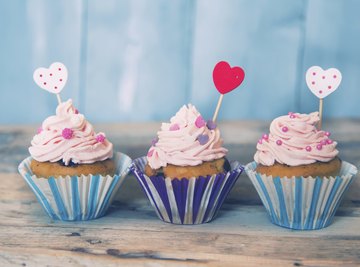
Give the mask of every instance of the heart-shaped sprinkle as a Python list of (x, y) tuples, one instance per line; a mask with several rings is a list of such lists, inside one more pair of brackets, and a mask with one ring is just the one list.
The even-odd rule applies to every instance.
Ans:
[(222, 61), (218, 63), (217, 63), (213, 71), (213, 79), (215, 86), (217, 89), (221, 94), (225, 94), (233, 90), (239, 86), (243, 81), (245, 76), (245, 73), (243, 69), (237, 66), (232, 68), (230, 66), (227, 62), (223, 61)]
[(211, 120), (208, 120), (207, 123), (207, 127), (209, 130), (213, 130), (217, 128), (217, 124)]
[(169, 129), (171, 131), (176, 131), (180, 129), (179, 125), (176, 123), (172, 125), (171, 125)]
[(208, 142), (209, 138), (209, 136), (205, 134), (203, 135), (204, 134), (200, 134), (197, 138), (198, 142), (199, 140), (200, 145), (204, 145)]
[(203, 119), (201, 115), (199, 116), (198, 116), (195, 122), (195, 124), (197, 128), (201, 128), (205, 126), (206, 125), (206, 121)]
[(157, 137), (153, 139), (152, 138), (151, 145), (154, 146), (155, 146), (159, 140), (159, 138)]
[(147, 157), (152, 157), (154, 150), (149, 150), (147, 154)]
[(56, 63), (51, 64), (49, 68), (40, 68), (36, 69), (33, 75), (33, 78), (36, 84), (41, 88), (51, 93), (58, 94), (61, 92), (65, 85), (67, 81), (68, 74), (65, 65), (59, 62), (54, 62)]
[(66, 139), (71, 139), (73, 136), (73, 130), (69, 128), (64, 128), (62, 131), (62, 136)]
[(306, 77), (306, 81), (309, 88), (312, 93), (319, 98), (322, 99), (332, 93), (337, 89), (341, 82), (342, 76), (339, 70), (335, 68), (332, 68), (325, 70), (318, 66), (312, 66), (307, 70)]

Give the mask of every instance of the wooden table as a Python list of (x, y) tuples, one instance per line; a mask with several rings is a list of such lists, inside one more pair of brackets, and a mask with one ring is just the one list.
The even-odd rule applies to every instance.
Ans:
[[(360, 179), (355, 180), (338, 210), (333, 224), (326, 229), (311, 231), (298, 231), (282, 228), (271, 224), (255, 190), (245, 174), (241, 176), (223, 206), (218, 216), (213, 222), (202, 225), (190, 226), (170, 225), (159, 220), (150, 204), (133, 176), (129, 176), (118, 192), (116, 199), (105, 217), (96, 220), (83, 222), (62, 222), (50, 220), (39, 205), (34, 195), (17, 172), (17, 164), (28, 155), (27, 149), (37, 126), (0, 127), (0, 266), (143, 266), (360, 266)], [(97, 125), (96, 129), (101, 129), (115, 145), (116, 149), (125, 153), (134, 158), (145, 154), (152, 138), (159, 127), (159, 123), (129, 124)], [(256, 142), (263, 132), (267, 132), (269, 122), (225, 122), (220, 125), (223, 136), (230, 151), (229, 158), (238, 160), (244, 164), (252, 160)], [(332, 138), (339, 141), (340, 157), (358, 166), (360, 162), (360, 120), (336, 120), (325, 122), (324, 127), (332, 130)]]

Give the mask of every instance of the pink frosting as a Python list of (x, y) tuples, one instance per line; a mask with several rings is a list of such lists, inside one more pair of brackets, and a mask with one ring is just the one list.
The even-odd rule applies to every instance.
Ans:
[(314, 112), (310, 114), (289, 113), (287, 116), (282, 116), (274, 119), (270, 126), (270, 135), (263, 135), (263, 138), (259, 140), (257, 147), (257, 151), (254, 157), (255, 161), (263, 165), (270, 166), (276, 162), (291, 166), (295, 166), (313, 163), (317, 161), (323, 162), (327, 162), (333, 159), (337, 156), (338, 152), (336, 148), (337, 143), (333, 141), (329, 138), (329, 133), (321, 130), (317, 130), (316, 125), (319, 121), (319, 116), (318, 112)]
[(55, 162), (62, 160), (66, 166), (72, 161), (74, 163), (85, 164), (105, 160), (113, 156), (113, 147), (112, 143), (105, 139), (100, 142), (98, 136), (106, 137), (104, 133), (95, 134), (93, 127), (85, 118), (83, 114), (78, 113), (72, 104), (72, 100), (71, 99), (58, 105), (55, 116), (48, 117), (42, 124), (42, 130), (33, 137), (29, 151), (32, 157), (36, 160), (42, 162), (50, 161)]
[(171, 164), (179, 166), (195, 166), (207, 161), (218, 159), (224, 157), (228, 150), (222, 147), (223, 141), (220, 136), (220, 132), (218, 128), (211, 130), (206, 126), (206, 122), (202, 119), (201, 115), (193, 105), (188, 104), (188, 106), (184, 106), (177, 112), (175, 116), (171, 118), (170, 123), (162, 123), (161, 129), (157, 134), (159, 140), (150, 147), (147, 158), (149, 164), (151, 168), (156, 169), (167, 166), (167, 164)]

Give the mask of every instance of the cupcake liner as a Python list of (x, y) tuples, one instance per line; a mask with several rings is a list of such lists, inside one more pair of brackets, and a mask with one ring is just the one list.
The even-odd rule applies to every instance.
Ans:
[(114, 159), (116, 166), (115, 176), (89, 175), (42, 178), (34, 176), (30, 168), (31, 156), (22, 161), (18, 168), (19, 171), (34, 193), (47, 214), (54, 220), (71, 221), (80, 221), (98, 218), (104, 215), (112, 201), (116, 193), (129, 171), (129, 167), (131, 163), (131, 159), (127, 155), (120, 153), (114, 153)]
[(245, 170), (256, 189), (273, 223), (283, 227), (301, 230), (312, 230), (324, 228), (331, 224), (335, 213), (344, 195), (355, 176), (357, 172), (357, 167), (343, 160), (339, 176), (333, 177), (290, 177), (275, 177), (263, 175), (255, 171), (256, 166), (256, 162), (252, 162), (246, 165)]
[(243, 167), (237, 162), (231, 163), (231, 171), (210, 176), (202, 177), (193, 177), (189, 179), (185, 178), (180, 179), (178, 178), (173, 179), (160, 176), (153, 176), (149, 177), (144, 174), (144, 169), (147, 162), (145, 157), (134, 160), (131, 169), (142, 187), (160, 219), (166, 222), (177, 224), (199, 224), (209, 222), (214, 218), (234, 184), (243, 170)]

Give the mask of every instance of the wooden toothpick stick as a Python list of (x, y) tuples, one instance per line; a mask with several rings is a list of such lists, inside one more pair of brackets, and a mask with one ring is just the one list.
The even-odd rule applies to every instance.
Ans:
[(320, 98), (319, 105), (319, 117), (318, 130), (321, 130), (322, 126), (322, 122), (323, 106), (323, 100), (324, 99)]
[(215, 113), (214, 113), (212, 121), (215, 122), (217, 118), (220, 107), (224, 96), (224, 94), (220, 94), (220, 95), (216, 108)]

